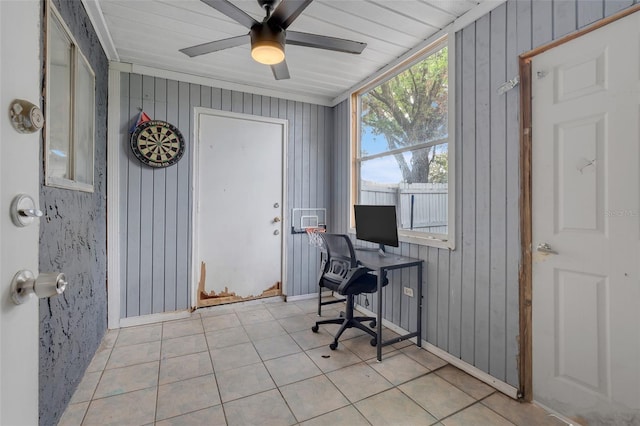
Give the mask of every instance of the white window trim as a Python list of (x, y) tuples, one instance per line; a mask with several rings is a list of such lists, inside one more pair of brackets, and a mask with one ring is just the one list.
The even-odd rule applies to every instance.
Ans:
[[(47, 7), (46, 27), (49, 28), (51, 17), (49, 13), (53, 14), (63, 28), (73, 47), (71, 60), (73, 69), (72, 71), (73, 79), (71, 87), (71, 109), (73, 112), (70, 117), (71, 125), (71, 139), (69, 147), (69, 161), (74, 161), (75, 155), (75, 106), (75, 96), (77, 80), (75, 74), (78, 60), (83, 60), (93, 79), (93, 105), (91, 119), (93, 122), (93, 133), (91, 136), (91, 147), (90, 151), (92, 155), (91, 162), (91, 184), (63, 178), (50, 176), (48, 172), (49, 168), (50, 128), (49, 118), (50, 116), (50, 104), (45, 93), (46, 112), (45, 123), (45, 132), (44, 166), (45, 186), (89, 192), (94, 192), (95, 176), (95, 108), (96, 104), (95, 87), (95, 73), (90, 63), (81, 51), (78, 44), (72, 34), (61, 15), (52, 2), (48, 0)], [(49, 47), (51, 45), (50, 38), (51, 31), (46, 30), (47, 37), (46, 62), (45, 66), (46, 74), (46, 83), (47, 91), (51, 84), (50, 80), (51, 74), (49, 70), (51, 51)]]
[[(356, 97), (360, 94), (387, 81), (422, 60), (428, 55), (443, 47), (445, 37), (448, 50), (448, 83), (449, 87), (448, 104), (448, 183), (449, 193), (448, 200), (447, 237), (443, 239), (442, 234), (433, 234), (408, 230), (398, 229), (399, 241), (414, 244), (454, 250), (456, 234), (455, 225), (455, 203), (456, 195), (455, 148), (456, 142), (455, 125), (456, 121), (455, 112), (455, 34), (451, 32), (432, 43), (399, 65), (389, 70), (379, 78), (369, 82), (353, 92), (352, 97)], [(351, 181), (349, 199), (349, 233), (355, 233), (353, 211), (353, 206), (357, 201), (360, 190), (360, 184), (357, 155), (359, 151), (360, 117), (360, 102), (350, 102), (351, 112), (349, 116), (350, 142), (350, 153), (351, 157), (349, 174)], [(354, 124), (353, 120), (358, 120)]]

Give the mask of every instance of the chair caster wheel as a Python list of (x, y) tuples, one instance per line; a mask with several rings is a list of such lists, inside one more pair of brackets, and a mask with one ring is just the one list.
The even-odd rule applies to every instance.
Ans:
[(377, 320), (372, 320), (370, 323), (370, 328), (375, 328), (377, 324), (376, 321)]
[(317, 333), (319, 330), (319, 326), (317, 325), (313, 325), (315, 326), (312, 326), (311, 330), (315, 333)]
[(336, 342), (332, 342), (329, 346), (331, 350), (336, 350), (336, 349), (338, 345), (338, 343)]
[(377, 347), (377, 340), (376, 338), (372, 338), (370, 341), (370, 345), (375, 347), (376, 345)]
[(345, 317), (345, 313), (344, 311), (340, 311), (339, 316), (339, 317), (343, 318)]

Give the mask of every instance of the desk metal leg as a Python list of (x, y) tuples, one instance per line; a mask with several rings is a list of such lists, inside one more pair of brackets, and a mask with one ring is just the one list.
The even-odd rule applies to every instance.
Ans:
[(416, 342), (418, 347), (421, 347), (421, 319), (423, 306), (422, 289), (423, 285), (422, 281), (423, 265), (422, 263), (417, 265), (418, 271), (418, 279), (417, 296), (418, 300), (417, 323), (417, 340)]
[(380, 363), (382, 356), (382, 282), (384, 278), (384, 271), (382, 268), (378, 271), (377, 284), (378, 301), (377, 310), (377, 346), (376, 344), (377, 352), (377, 359)]

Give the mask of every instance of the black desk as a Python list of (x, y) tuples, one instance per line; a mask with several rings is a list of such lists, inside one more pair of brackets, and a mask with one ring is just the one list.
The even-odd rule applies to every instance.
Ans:
[[(417, 337), (417, 346), (421, 347), (421, 325), (422, 303), (422, 285), (423, 259), (411, 258), (389, 253), (382, 257), (377, 251), (368, 251), (356, 249), (356, 256), (358, 261), (362, 264), (378, 273), (377, 286), (378, 301), (377, 310), (377, 360), (381, 362), (382, 354), (382, 347), (396, 343), (413, 337)], [(417, 312), (417, 324), (416, 331), (387, 341), (382, 341), (382, 282), (385, 272), (410, 267), (418, 267), (417, 303), (418, 307)]]

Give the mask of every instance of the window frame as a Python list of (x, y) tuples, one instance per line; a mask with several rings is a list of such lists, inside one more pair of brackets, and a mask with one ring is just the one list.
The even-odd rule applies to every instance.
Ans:
[[(93, 193), (95, 181), (95, 136), (96, 80), (95, 73), (90, 63), (84, 55), (61, 15), (51, 1), (47, 1), (46, 32), (45, 94), (44, 99), (46, 112), (44, 153), (45, 181), (45, 186), (74, 190)], [(69, 90), (69, 139), (66, 165), (70, 178), (51, 176), (51, 120), (52, 116), (50, 94), (52, 72), (51, 68), (52, 44), (52, 26), (58, 24), (70, 45), (70, 58), (69, 71), (70, 75)], [(76, 180), (79, 148), (81, 145), (79, 141), (78, 111), (86, 105), (79, 105), (79, 93), (84, 89), (79, 86), (81, 78), (79, 76), (81, 72), (87, 72), (91, 82), (90, 97), (91, 105), (87, 106), (90, 111), (90, 118), (91, 128), (89, 135), (87, 155), (80, 160), (88, 166), (90, 182)]]
[[(448, 33), (428, 45), (411, 56), (365, 84), (351, 94), (349, 123), (351, 152), (350, 171), (351, 182), (350, 191), (349, 233), (355, 233), (355, 221), (353, 211), (353, 206), (358, 203), (361, 189), (360, 168), (362, 161), (360, 145), (361, 125), (361, 105), (360, 96), (391, 79), (445, 47), (448, 47), (448, 128), (447, 149), (448, 171), (448, 195), (447, 234), (438, 234), (402, 229), (398, 227), (399, 242), (403, 242), (455, 250), (455, 200), (456, 196), (455, 167), (455, 122), (455, 37), (454, 33)], [(429, 146), (436, 145), (438, 141), (431, 141), (396, 150), (385, 152), (384, 157), (396, 151), (411, 151)]]

